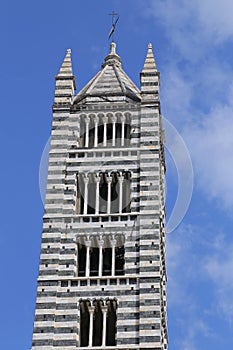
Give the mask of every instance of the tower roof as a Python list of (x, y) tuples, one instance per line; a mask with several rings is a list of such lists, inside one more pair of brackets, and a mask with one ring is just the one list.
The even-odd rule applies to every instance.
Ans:
[(74, 99), (74, 103), (78, 103), (85, 99), (85, 102), (99, 102), (104, 100), (113, 102), (129, 100), (140, 101), (140, 91), (137, 87), (123, 70), (120, 57), (116, 54), (116, 46), (115, 42), (111, 42), (110, 53), (106, 57), (101, 69), (86, 85), (76, 96)]

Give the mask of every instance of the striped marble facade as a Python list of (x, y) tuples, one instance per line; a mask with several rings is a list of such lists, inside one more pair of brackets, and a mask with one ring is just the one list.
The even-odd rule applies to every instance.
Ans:
[[(140, 91), (123, 71), (120, 58), (116, 53), (116, 45), (112, 42), (111, 50), (104, 63), (100, 72), (75, 96), (75, 80), (72, 72), (71, 53), (69, 49), (56, 79), (56, 85), (50, 148), (47, 186), (41, 249), (37, 296), (32, 345), (31, 350), (73, 350), (78, 348), (87, 349), (145, 349), (162, 350), (167, 349), (166, 294), (164, 178), (165, 169), (164, 154), (164, 133), (162, 127), (159, 97), (159, 77), (150, 43), (143, 69), (140, 76), (141, 84)], [(77, 200), (79, 188), (78, 174), (91, 174), (96, 177), (103, 173), (111, 176), (112, 171), (119, 174), (130, 172), (130, 197), (129, 210), (111, 211), (107, 212), (78, 214), (77, 209)], [(98, 300), (104, 305), (113, 299), (116, 304), (116, 326), (115, 345), (82, 346), (80, 334), (80, 303), (84, 299), (91, 305)], [(106, 250), (119, 244), (119, 236), (124, 245), (124, 274), (118, 275), (113, 272), (108, 275), (79, 276), (78, 244), (82, 241), (87, 246), (86, 253), (87, 265), (90, 252), (95, 248)], [(93, 197), (98, 198), (97, 187), (92, 187)], [(106, 201), (113, 195), (106, 192)], [(111, 263), (115, 260), (113, 252)], [(92, 137), (92, 146), (88, 143)], [(101, 136), (104, 142), (99, 142)], [(84, 120), (83, 127), (80, 120)], [(91, 132), (90, 125), (94, 128)]]

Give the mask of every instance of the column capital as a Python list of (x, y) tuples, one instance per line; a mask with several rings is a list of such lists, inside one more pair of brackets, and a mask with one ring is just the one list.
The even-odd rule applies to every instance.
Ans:
[(123, 182), (124, 181), (124, 177), (121, 172), (119, 176), (118, 175), (118, 180), (119, 182)]
[(117, 242), (117, 241), (114, 237), (112, 240), (111, 238), (111, 243), (112, 247), (115, 247)]
[(91, 305), (92, 306), (88, 306), (88, 309), (90, 313), (94, 313), (95, 310), (95, 306)]
[(85, 118), (85, 123), (88, 124), (90, 123), (90, 118), (91, 117), (87, 116)]
[(112, 115), (111, 119), (112, 123), (116, 123), (117, 119), (118, 118), (114, 115)]
[(85, 184), (88, 184), (89, 180), (89, 178), (86, 174), (83, 179)]
[(126, 119), (127, 118), (123, 115), (121, 115), (120, 118), (121, 123), (124, 123)]
[(95, 177), (95, 182), (98, 183), (100, 182), (101, 178), (99, 174), (98, 173)]
[(101, 237), (98, 241), (98, 243), (99, 247), (103, 247), (104, 245), (104, 241)]
[(107, 305), (103, 305), (101, 308), (102, 312), (107, 313), (108, 309), (108, 306)]
[(89, 239), (87, 239), (84, 244), (89, 248), (91, 247), (92, 241)]
[(93, 119), (95, 124), (97, 124), (99, 121), (99, 117), (98, 116), (94, 116), (94, 118)]
[(112, 176), (110, 176), (112, 175), (108, 176), (107, 175), (106, 180), (108, 184), (112, 182)]
[(103, 123), (106, 124), (108, 121), (108, 117), (104, 115), (102, 118)]

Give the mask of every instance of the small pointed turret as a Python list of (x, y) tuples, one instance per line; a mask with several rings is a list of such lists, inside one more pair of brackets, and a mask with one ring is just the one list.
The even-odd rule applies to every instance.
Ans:
[(57, 76), (58, 77), (72, 77), (73, 75), (72, 69), (71, 54), (71, 49), (67, 49), (66, 54), (66, 55), (63, 62), (59, 72)]
[(55, 94), (54, 103), (57, 104), (61, 103), (63, 104), (70, 103), (72, 99), (74, 96), (74, 92), (76, 89), (75, 78), (73, 75), (72, 67), (71, 54), (71, 49), (67, 49), (65, 57), (58, 74), (56, 77), (56, 83)]
[(144, 65), (142, 72), (143, 73), (150, 73), (153, 69), (153, 71), (157, 71), (156, 66), (155, 60), (152, 49), (152, 45), (150, 42), (148, 45), (148, 49), (147, 54)]
[(159, 89), (160, 73), (157, 71), (156, 64), (152, 49), (152, 45), (150, 42), (148, 45), (148, 49), (146, 57), (143, 68), (140, 75), (141, 90), (142, 102), (154, 102), (159, 100)]

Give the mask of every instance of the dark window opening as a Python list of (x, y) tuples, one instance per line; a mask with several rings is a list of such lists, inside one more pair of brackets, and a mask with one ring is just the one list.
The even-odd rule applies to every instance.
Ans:
[(81, 347), (86, 347), (88, 346), (89, 338), (89, 333), (90, 317), (88, 307), (88, 302), (83, 301), (81, 302), (80, 303), (80, 321), (81, 325), (80, 329), (81, 337)]
[(90, 214), (95, 214), (95, 205), (96, 197), (95, 199), (96, 189), (96, 185), (94, 175), (95, 174), (91, 174), (89, 177), (88, 192), (88, 196), (87, 213)]
[(116, 323), (117, 319), (116, 316), (116, 301), (109, 301), (107, 302), (108, 306), (107, 317), (106, 337), (106, 346), (116, 346)]
[(124, 176), (124, 180), (122, 185), (123, 187), (123, 200), (122, 209), (123, 213), (127, 213), (130, 212), (130, 178), (130, 172), (125, 172)]
[(125, 257), (125, 250), (124, 246), (120, 246), (122, 247), (116, 247), (115, 253), (116, 251), (115, 268), (116, 268), (115, 273), (117, 275), (124, 275), (124, 271)]
[(98, 143), (99, 145), (103, 144), (103, 140), (104, 126), (103, 125), (99, 125), (98, 128)]
[(111, 192), (111, 213), (118, 213), (119, 211), (119, 185), (118, 178), (119, 174), (115, 172), (115, 173), (112, 174)]
[(93, 304), (95, 305), (95, 309), (93, 317), (93, 346), (101, 346), (102, 344), (103, 323), (103, 316), (101, 308), (101, 302), (99, 301), (97, 301)]
[(106, 276), (111, 275), (112, 258), (112, 248), (104, 248), (103, 251), (103, 276)]
[(86, 246), (84, 245), (78, 244), (78, 276), (82, 277), (85, 276), (86, 262)]
[(99, 193), (100, 197), (99, 198), (99, 207), (100, 213), (107, 213), (107, 203), (108, 191), (108, 187), (106, 179), (106, 174), (102, 174), (101, 179)]
[[(105, 302), (101, 300), (94, 300), (92, 306), (91, 305), (90, 301), (85, 301), (81, 300), (80, 303), (80, 347), (112, 346), (116, 346), (116, 332), (117, 330), (116, 325), (117, 319), (116, 314), (117, 304), (116, 300), (108, 300)], [(90, 333), (90, 326), (91, 322), (93, 326), (92, 329), (92, 333)], [(103, 340), (103, 328), (105, 331), (106, 336)]]
[(90, 256), (90, 276), (98, 276), (99, 257), (99, 248), (92, 248)]

